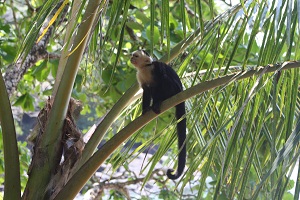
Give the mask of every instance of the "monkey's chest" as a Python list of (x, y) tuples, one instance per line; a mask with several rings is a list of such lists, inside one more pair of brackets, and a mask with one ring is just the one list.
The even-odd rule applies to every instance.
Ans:
[(153, 84), (154, 83), (154, 79), (152, 71), (152, 67), (146, 67), (148, 68), (141, 69), (137, 71), (137, 79), (141, 87), (143, 85), (148, 85), (148, 86)]

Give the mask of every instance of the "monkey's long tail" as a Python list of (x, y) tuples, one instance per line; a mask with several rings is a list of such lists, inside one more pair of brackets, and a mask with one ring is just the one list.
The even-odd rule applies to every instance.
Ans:
[(183, 102), (176, 106), (176, 119), (178, 120), (180, 119), (181, 120), (177, 125), (178, 146), (179, 153), (178, 158), (178, 166), (177, 170), (175, 174), (173, 174), (174, 170), (173, 169), (169, 169), (167, 170), (167, 174), (168, 178), (173, 180), (179, 178), (182, 174), (184, 170), (186, 161), (186, 141), (185, 143), (186, 137), (186, 118), (181, 119), (185, 114), (185, 103)]

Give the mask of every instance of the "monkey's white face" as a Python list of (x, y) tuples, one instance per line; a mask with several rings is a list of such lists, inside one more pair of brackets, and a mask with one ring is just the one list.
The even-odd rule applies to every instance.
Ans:
[(137, 68), (141, 68), (147, 66), (145, 65), (151, 64), (153, 60), (152, 59), (152, 58), (145, 54), (143, 51), (138, 50), (134, 52), (133, 52), (130, 60), (133, 65)]

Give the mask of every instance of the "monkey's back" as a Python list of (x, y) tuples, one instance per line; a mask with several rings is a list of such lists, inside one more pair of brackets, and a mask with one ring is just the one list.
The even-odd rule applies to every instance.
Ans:
[(151, 63), (155, 66), (153, 68), (152, 75), (155, 83), (156, 83), (154, 88), (152, 89), (156, 90), (153, 92), (161, 95), (161, 99), (164, 100), (182, 91), (182, 84), (176, 72), (168, 65), (162, 62), (155, 61)]

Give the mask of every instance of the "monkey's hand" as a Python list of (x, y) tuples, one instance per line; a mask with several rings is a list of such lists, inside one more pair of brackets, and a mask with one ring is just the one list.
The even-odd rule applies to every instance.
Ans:
[(151, 110), (151, 107), (146, 107), (148, 108), (143, 108), (142, 112), (142, 116), (144, 114), (150, 110)]
[(157, 103), (152, 106), (152, 110), (157, 114), (161, 113), (161, 108), (160, 110), (161, 103)]

